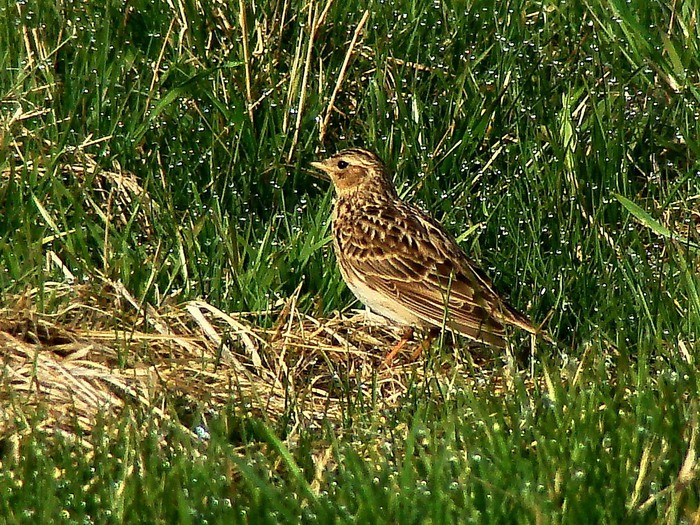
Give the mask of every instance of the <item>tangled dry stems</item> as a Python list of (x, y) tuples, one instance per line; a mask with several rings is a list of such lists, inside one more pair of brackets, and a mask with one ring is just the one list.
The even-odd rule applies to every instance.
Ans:
[(202, 301), (192, 301), (159, 311), (148, 305), (142, 308), (120, 283), (111, 283), (99, 290), (87, 285), (52, 284), (47, 292), (65, 305), (53, 314), (39, 311), (36, 289), (14, 298), (0, 313), (0, 382), (0, 438), (40, 429), (52, 433), (87, 435), (99, 417), (117, 417), (125, 406), (139, 407), (163, 418), (179, 419), (176, 404), (205, 412), (231, 403), (245, 413), (273, 422), (284, 417), (300, 425), (315, 425), (324, 421), (341, 422), (344, 403), (349, 397), (373, 400), (374, 409), (395, 408), (412, 383), (434, 379), (453, 385), (456, 377), (488, 381), (485, 375), (475, 378), (473, 365), (457, 362), (436, 371), (424, 366), (424, 357), (410, 363), (411, 346), (389, 367), (382, 363), (388, 349), (400, 336), (395, 329), (368, 325), (363, 314), (316, 319), (296, 309), (296, 297), (289, 298), (277, 311), (237, 314), (233, 317)]

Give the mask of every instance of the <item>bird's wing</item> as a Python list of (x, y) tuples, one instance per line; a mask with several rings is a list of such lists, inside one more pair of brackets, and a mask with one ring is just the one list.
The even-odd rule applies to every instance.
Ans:
[(439, 223), (416, 209), (400, 203), (396, 208), (368, 210), (336, 237), (343, 256), (339, 258), (345, 272), (364, 282), (367, 287), (394, 299), (429, 325), (448, 328), (473, 339), (501, 347), (505, 346), (505, 324), (513, 324), (534, 333), (535, 329), (526, 318), (505, 303), (493, 289), (488, 279), (472, 264), (464, 253)]

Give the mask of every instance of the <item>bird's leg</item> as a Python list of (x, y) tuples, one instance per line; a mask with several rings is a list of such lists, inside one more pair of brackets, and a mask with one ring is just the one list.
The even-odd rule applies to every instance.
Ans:
[(395, 357), (405, 346), (413, 337), (413, 329), (411, 326), (407, 326), (404, 330), (400, 341), (396, 344), (385, 358), (383, 363), (388, 366), (390, 365)]
[(430, 347), (432, 343), (439, 334), (441, 329), (437, 328), (430, 328), (428, 331), (427, 336), (423, 339), (418, 347), (411, 356), (411, 360), (414, 361), (418, 359), (424, 351), (427, 351)]

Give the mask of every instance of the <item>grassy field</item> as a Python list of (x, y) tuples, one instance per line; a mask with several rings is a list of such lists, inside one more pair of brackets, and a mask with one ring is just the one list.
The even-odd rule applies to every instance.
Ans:
[[(0, 4), (0, 523), (59, 523), (700, 523), (698, 339), (700, 328), (700, 11), (694, 1), (373, 1), (354, 4), (292, 0), (255, 2), (33, 1)], [(308, 162), (351, 145), (376, 150), (395, 171), (400, 193), (438, 217), (515, 305), (559, 340), (559, 349), (539, 342), (536, 355), (513, 378), (498, 354), (447, 338), (414, 363), (402, 355), (390, 371), (380, 365), (396, 334), (390, 329), (368, 328), (350, 310), (358, 306), (340, 278), (328, 239), (332, 189), (313, 176)], [(519, 354), (529, 353), (528, 341), (515, 341)]]

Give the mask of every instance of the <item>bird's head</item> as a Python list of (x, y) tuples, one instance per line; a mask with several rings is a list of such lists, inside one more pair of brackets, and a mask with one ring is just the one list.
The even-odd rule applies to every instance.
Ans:
[(312, 166), (322, 171), (330, 177), (339, 196), (355, 192), (366, 192), (386, 194), (392, 196), (397, 194), (390, 176), (385, 166), (378, 156), (371, 152), (361, 149), (352, 148), (341, 151), (320, 162), (311, 162)]

